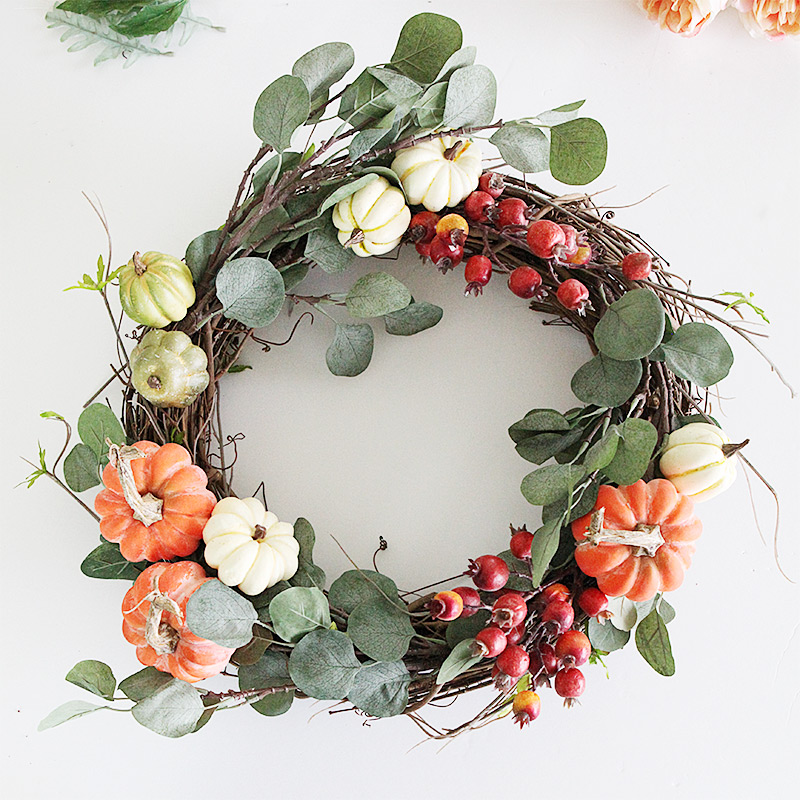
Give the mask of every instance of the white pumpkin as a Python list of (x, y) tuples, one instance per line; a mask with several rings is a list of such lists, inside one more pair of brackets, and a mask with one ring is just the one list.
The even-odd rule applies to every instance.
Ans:
[(699, 502), (712, 498), (729, 487), (736, 477), (736, 471), (733, 459), (726, 457), (723, 447), (730, 444), (730, 440), (723, 430), (711, 423), (690, 423), (669, 434), (659, 464), (662, 474), (675, 485), (680, 492), (691, 497), (694, 501)]
[(446, 207), (456, 206), (477, 188), (482, 169), (481, 152), (477, 145), (470, 140), (451, 136), (446, 136), (423, 142), (406, 149), (400, 150), (391, 165), (392, 170), (399, 176), (410, 205), (423, 205), (428, 211), (437, 212)]
[(352, 249), (360, 257), (385, 254), (400, 244), (403, 235), (408, 228), (411, 218), (411, 214), (402, 191), (389, 183), (387, 179), (380, 176), (335, 205), (332, 217), (334, 225), (339, 229), (338, 238), (341, 244)]
[(206, 545), (205, 559), (209, 565), (217, 569), (219, 580), (229, 586), (238, 586), (245, 594), (254, 595), (294, 575), (298, 568), (299, 543), (294, 537), (294, 529), (292, 523), (280, 522), (274, 513), (266, 511), (263, 504), (255, 498), (238, 499), (229, 497), (218, 502), (203, 530), (203, 538)]

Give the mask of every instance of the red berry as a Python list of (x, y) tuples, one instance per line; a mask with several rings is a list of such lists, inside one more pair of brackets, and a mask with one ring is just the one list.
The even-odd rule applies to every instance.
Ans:
[(586, 264), (591, 260), (592, 254), (592, 248), (588, 245), (579, 245), (575, 253), (571, 257), (566, 258), (566, 262), (571, 265), (581, 266)]
[(578, 599), (578, 605), (583, 611), (591, 617), (596, 617), (606, 611), (608, 606), (608, 599), (606, 595), (597, 588), (592, 587), (582, 592)]
[(652, 259), (649, 253), (642, 252), (636, 252), (625, 256), (621, 262), (621, 266), (624, 276), (630, 280), (644, 280), (651, 274)]
[(540, 660), (544, 668), (545, 672), (549, 675), (555, 674), (559, 667), (558, 658), (552, 645), (548, 643), (542, 643), (539, 648), (539, 654)]
[(486, 172), (481, 175), (479, 182), (479, 189), (484, 192), (489, 194), (492, 198), (496, 198), (502, 194), (505, 188), (505, 182), (502, 175), (498, 173)]
[(515, 557), (521, 560), (531, 559), (531, 546), (533, 539), (533, 534), (525, 529), (517, 530), (512, 536), (510, 543), (510, 550)]
[(506, 632), (507, 642), (509, 645), (516, 644), (520, 641), (525, 633), (525, 626), (523, 622), (507, 631)]
[(482, 293), (482, 289), (490, 280), (492, 273), (492, 264), (489, 258), (482, 255), (473, 255), (467, 261), (465, 265), (465, 278), (467, 285), (464, 295), (472, 293), (476, 296)]
[(516, 645), (510, 645), (497, 657), (496, 666), (500, 672), (512, 678), (519, 678), (527, 671), (530, 663), (530, 658), (527, 652), (522, 648)]
[(581, 666), (587, 662), (591, 653), (591, 644), (587, 636), (580, 631), (574, 630), (568, 630), (559, 637), (555, 645), (555, 652), (557, 657), (567, 666)]
[(565, 261), (576, 254), (578, 250), (578, 235), (577, 230), (572, 226), (563, 224), (559, 226), (565, 234), (565, 242), (561, 247), (556, 254), (559, 260)]
[(524, 299), (528, 299), (536, 297), (540, 294), (540, 289), (542, 282), (541, 275), (533, 268), (526, 266), (522, 266), (513, 270), (510, 274), (508, 280), (509, 289), (516, 295)]
[(459, 264), (463, 257), (463, 247), (459, 245), (455, 245), (436, 235), (430, 245), (430, 257), (435, 266), (443, 272), (446, 272)]
[(501, 654), (507, 648), (507, 638), (505, 632), (494, 626), (490, 626), (483, 629), (476, 634), (474, 643), (471, 648), (473, 655), (480, 656), (487, 658), (492, 658)]
[(566, 241), (565, 233), (559, 225), (549, 220), (538, 220), (530, 224), (526, 236), (528, 246), (533, 254), (543, 259), (551, 259), (556, 256), (555, 249), (564, 245)]
[(456, 587), (453, 591), (461, 596), (463, 603), (463, 609), (460, 617), (469, 617), (478, 612), (483, 606), (480, 596), (474, 588), (465, 586), (463, 587)]
[(494, 198), (488, 193), (483, 191), (474, 191), (464, 200), (464, 210), (466, 217), (472, 221), (485, 223), (489, 221), (487, 214), (487, 209), (493, 207), (495, 204)]
[(510, 629), (524, 622), (527, 615), (527, 604), (522, 595), (515, 592), (508, 592), (499, 598), (494, 604), (492, 608), (491, 622), (500, 628), (505, 630)]
[(570, 603), (559, 600), (554, 600), (547, 605), (542, 614), (542, 620), (545, 622), (554, 622), (558, 631), (564, 631), (570, 628), (574, 620), (574, 610)]
[(567, 309), (581, 313), (587, 304), (589, 293), (585, 285), (576, 279), (570, 278), (561, 283), (557, 290), (557, 297), (560, 303)]
[(430, 258), (431, 247), (431, 243), (416, 242), (415, 247), (420, 256), (424, 259)]
[(479, 590), (491, 592), (501, 590), (506, 584), (509, 577), (509, 569), (506, 563), (501, 558), (491, 555), (483, 555), (474, 560), (470, 560), (469, 568), (465, 574), (469, 575)]
[(570, 591), (564, 584), (558, 583), (554, 583), (544, 588), (541, 593), (541, 597), (547, 604), (555, 600), (569, 601)]
[(459, 246), (463, 246), (467, 238), (469, 231), (469, 227), (467, 221), (460, 214), (451, 213), (442, 217), (436, 225), (436, 236), (451, 244)]
[(522, 728), (537, 718), (540, 712), (540, 698), (534, 691), (526, 690), (517, 694), (514, 698), (512, 706), (512, 710), (514, 715), (514, 722), (518, 723)]
[(527, 221), (525, 214), (527, 210), (527, 206), (525, 202), (518, 198), (508, 198), (497, 204), (497, 225), (501, 228), (514, 225), (518, 226), (525, 225)]
[(461, 614), (463, 610), (463, 599), (460, 594), (453, 591), (443, 591), (436, 594), (430, 603), (430, 613), (432, 618), (447, 621), (451, 621), (458, 618)]
[(569, 667), (559, 671), (555, 678), (554, 687), (558, 695), (564, 698), (571, 699), (581, 696), (585, 688), (585, 679), (583, 673), (578, 669), (574, 667)]
[(427, 244), (431, 242), (436, 234), (436, 226), (440, 218), (438, 214), (430, 211), (422, 211), (415, 214), (411, 219), (407, 235), (410, 242)]

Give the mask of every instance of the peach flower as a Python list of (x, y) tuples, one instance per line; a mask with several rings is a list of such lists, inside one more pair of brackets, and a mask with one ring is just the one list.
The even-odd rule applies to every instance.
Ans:
[(688, 37), (696, 35), (704, 25), (712, 19), (729, 4), (729, 0), (641, 0), (641, 5), (650, 18), (658, 23), (661, 27)]
[(800, 0), (739, 0), (734, 4), (740, 12), (740, 17), (743, 23), (753, 36), (764, 35), (772, 39), (782, 38), (787, 35), (800, 35)]

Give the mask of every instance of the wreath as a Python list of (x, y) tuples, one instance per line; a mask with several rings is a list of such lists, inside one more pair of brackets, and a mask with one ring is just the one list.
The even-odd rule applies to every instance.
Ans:
[[(600, 123), (580, 115), (582, 101), (514, 121), (495, 121), (495, 77), (463, 43), (457, 22), (428, 12), (407, 21), (389, 63), (367, 69), (335, 91), (355, 62), (350, 45), (327, 43), (308, 52), (259, 96), (252, 123), (262, 145), (245, 171), (224, 225), (192, 240), (183, 260), (156, 251), (138, 253), (113, 272), (111, 252), (74, 287), (98, 292), (113, 324), (120, 364), (92, 401), (118, 380), (122, 385), (121, 422), (106, 403), (90, 402), (76, 423), (80, 441), (69, 450), (71, 427), (62, 416), (68, 439), (52, 467), (42, 451), (29, 485), (43, 474), (57, 482), (100, 522), (101, 543), (80, 565), (87, 577), (133, 581), (122, 602), (122, 631), (145, 668), (119, 682), (102, 661), (81, 661), (66, 680), (130, 711), (139, 724), (172, 738), (196, 731), (219, 711), (246, 704), (267, 717), (282, 714), (299, 698), (335, 701), (372, 718), (405, 715), (433, 738), (451, 737), (509, 715), (523, 727), (539, 715), (539, 692), (550, 687), (569, 706), (584, 692), (583, 664), (599, 662), (633, 638), (644, 659), (663, 676), (675, 672), (667, 628), (675, 613), (663, 595), (680, 586), (702, 530), (693, 506), (730, 486), (738, 450), (711, 416), (707, 389), (728, 375), (734, 354), (714, 322), (753, 343), (740, 313), (752, 296), (699, 297), (641, 237), (620, 227), (584, 193), (556, 196), (524, 178), (547, 169), (560, 182), (580, 186), (604, 169), (607, 139)], [(238, 361), (247, 342), (273, 345), (257, 334), (287, 307), (334, 320), (326, 366), (337, 376), (356, 376), (368, 366), (374, 346), (373, 320), (382, 320), (388, 335), (414, 335), (439, 323), (443, 309), (413, 296), (397, 278), (380, 269), (357, 279), (348, 292), (308, 295), (301, 285), (309, 270), (342, 273), (360, 256), (379, 256), (413, 244), (424, 262), (448, 274), (463, 266), (467, 296), (502, 282), (548, 324), (570, 325), (585, 337), (593, 354), (570, 381), (580, 405), (567, 411), (535, 408), (508, 429), (518, 454), (536, 466), (522, 481), (522, 495), (542, 512), (536, 530), (512, 526), (510, 536), (486, 544), (493, 552), (472, 559), (455, 589), (402, 592), (386, 574), (356, 565), (330, 583), (313, 558), (315, 532), (306, 518), (283, 522), (256, 497), (237, 497), (229, 476), (239, 437), (223, 434), (217, 387), (222, 379), (247, 367)], [(424, 719), (424, 706), (494, 686), (481, 713), (452, 729), (439, 730)], [(42, 729), (107, 706), (73, 700), (46, 717)], [(197, 683), (221, 673), (239, 684), (214, 691)], [(487, 171), (478, 140), (486, 137), (500, 157)], [(118, 285), (123, 315), (113, 309), (110, 287)], [(80, 496), (102, 483), (92, 505)], [(294, 151), (303, 131), (309, 144)], [(126, 335), (127, 319), (139, 325)]]

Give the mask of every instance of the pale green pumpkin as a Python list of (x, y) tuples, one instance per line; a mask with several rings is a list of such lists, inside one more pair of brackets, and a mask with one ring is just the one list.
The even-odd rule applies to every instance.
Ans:
[(149, 250), (142, 255), (137, 252), (119, 274), (120, 299), (124, 312), (134, 321), (152, 328), (163, 328), (171, 322), (182, 320), (196, 297), (191, 272), (183, 262), (173, 256)]
[(133, 386), (139, 394), (155, 406), (162, 407), (187, 407), (208, 387), (207, 355), (203, 349), (193, 344), (185, 333), (178, 331), (154, 331), (147, 333), (131, 353), (130, 359)]

